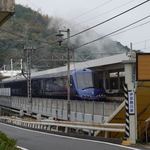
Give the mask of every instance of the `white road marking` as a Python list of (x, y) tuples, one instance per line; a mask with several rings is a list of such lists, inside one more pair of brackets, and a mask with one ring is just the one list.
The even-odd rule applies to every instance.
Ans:
[[(88, 142), (86, 141), (96, 143), (109, 145), (119, 147), (128, 149), (133, 150), (141, 150), (141, 149), (130, 147), (129, 147), (122, 145), (112, 143), (101, 141), (92, 140), (88, 139), (84, 139), (73, 137), (66, 136), (54, 134), (43, 132), (32, 130), (19, 127), (3, 123), (0, 122), (0, 124), (4, 124), (4, 125), (12, 127), (18, 129), (30, 132), (43, 134), (44, 135), (50, 135), (55, 137), (59, 137), (69, 139), (81, 141), (85, 141)], [(26, 150), (28, 149), (23, 149)]]
[(18, 146), (16, 147), (22, 150), (28, 150), (28, 149)]

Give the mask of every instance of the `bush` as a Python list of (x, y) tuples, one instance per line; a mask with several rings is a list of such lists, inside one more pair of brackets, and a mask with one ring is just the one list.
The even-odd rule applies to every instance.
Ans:
[(16, 140), (6, 137), (8, 136), (4, 134), (5, 133), (0, 132), (0, 150), (18, 150), (18, 148), (16, 148)]

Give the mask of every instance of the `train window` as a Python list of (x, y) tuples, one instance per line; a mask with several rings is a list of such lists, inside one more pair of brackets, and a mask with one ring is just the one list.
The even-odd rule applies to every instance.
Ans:
[(103, 81), (101, 76), (102, 75), (95, 72), (93, 75), (94, 83), (94, 87), (99, 88), (103, 88)]
[(93, 87), (93, 78), (92, 73), (77, 73), (76, 76), (77, 84), (78, 88), (85, 89), (86, 88)]
[(4, 83), (1, 83), (0, 81), (0, 88), (4, 88)]
[(63, 87), (64, 86), (64, 82), (62, 78), (58, 78), (56, 81), (56, 84), (61, 87)]
[(52, 78), (54, 79), (49, 79), (45, 81), (45, 90), (48, 91), (53, 91), (57, 89), (58, 90), (60, 90), (66, 87), (66, 82), (65, 78)]
[(45, 81), (45, 89), (46, 91), (50, 91), (52, 87), (53, 81), (50, 79), (49, 79)]

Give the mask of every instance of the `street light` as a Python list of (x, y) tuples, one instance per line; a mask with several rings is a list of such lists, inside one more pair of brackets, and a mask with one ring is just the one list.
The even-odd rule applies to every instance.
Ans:
[(64, 34), (63, 36), (62, 32), (66, 32), (67, 34), (67, 120), (70, 120), (70, 113), (71, 115), (70, 108), (70, 52), (69, 48), (70, 44), (69, 46), (70, 42), (70, 29), (66, 29), (68, 30), (59, 30), (59, 32), (56, 36), (58, 37), (58, 42), (61, 47), (61, 43), (63, 42), (63, 38)]

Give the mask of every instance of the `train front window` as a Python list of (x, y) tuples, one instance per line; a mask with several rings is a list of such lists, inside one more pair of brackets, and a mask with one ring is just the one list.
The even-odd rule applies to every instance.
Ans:
[(92, 73), (77, 73), (76, 76), (77, 84), (78, 88), (85, 89), (86, 88), (90, 88), (94, 86), (93, 83), (93, 78)]

